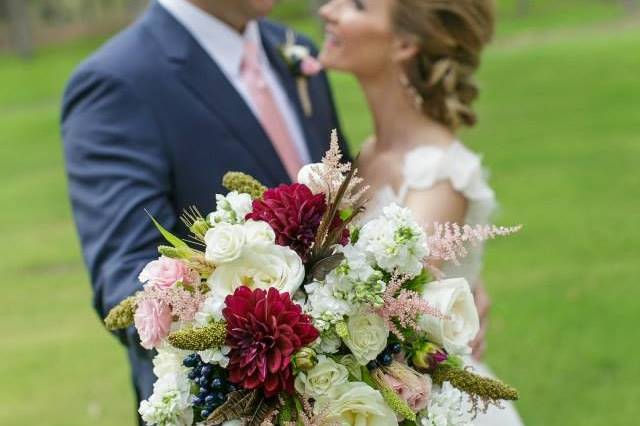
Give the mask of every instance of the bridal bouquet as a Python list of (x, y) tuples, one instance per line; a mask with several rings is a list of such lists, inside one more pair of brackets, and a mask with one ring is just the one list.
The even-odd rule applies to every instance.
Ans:
[(157, 350), (153, 368), (157, 378), (152, 396), (143, 402), (138, 410), (148, 425), (349, 425), (372, 426), (407, 425), (470, 425), (472, 414), (492, 403), (519, 398), (516, 390), (496, 380), (480, 377), (464, 367), (461, 357), (470, 353), (469, 344), (479, 330), (479, 319), (468, 283), (462, 278), (443, 279), (432, 265), (436, 261), (454, 261), (465, 254), (465, 244), (515, 232), (516, 228), (437, 225), (429, 237), (405, 208), (389, 204), (377, 218), (356, 225), (366, 188), (349, 163), (343, 163), (335, 136), (323, 162), (304, 167), (296, 183), (267, 189), (249, 175), (228, 172), (223, 183), (230, 193), (217, 196), (217, 210), (203, 217), (194, 207), (182, 216), (192, 235), (188, 244), (154, 222), (170, 244), (159, 248), (160, 257), (146, 265), (140, 275), (141, 291), (114, 308), (104, 322), (113, 330), (135, 325), (144, 347)]

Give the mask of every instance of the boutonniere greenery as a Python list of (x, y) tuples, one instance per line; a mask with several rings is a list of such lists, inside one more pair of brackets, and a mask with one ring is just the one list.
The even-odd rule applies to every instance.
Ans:
[(295, 34), (291, 30), (287, 32), (286, 41), (279, 49), (280, 54), (292, 75), (296, 80), (297, 89), (300, 101), (306, 116), (311, 116), (313, 112), (309, 91), (308, 80), (322, 71), (322, 66), (318, 60), (312, 55), (310, 49), (306, 46), (295, 43)]

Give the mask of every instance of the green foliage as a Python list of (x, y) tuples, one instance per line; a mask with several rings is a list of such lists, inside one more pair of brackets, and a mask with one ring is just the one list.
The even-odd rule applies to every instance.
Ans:
[(430, 280), (430, 276), (427, 270), (423, 269), (419, 275), (406, 282), (403, 287), (409, 290), (414, 291), (421, 294), (424, 288), (429, 281)]

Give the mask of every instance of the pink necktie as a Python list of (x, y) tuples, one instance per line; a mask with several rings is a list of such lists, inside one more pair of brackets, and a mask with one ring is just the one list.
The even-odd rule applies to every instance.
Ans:
[(298, 172), (303, 164), (283, 116), (265, 79), (260, 65), (258, 49), (254, 42), (247, 41), (245, 45), (244, 56), (241, 68), (241, 76), (248, 89), (258, 114), (258, 119), (272, 142), (291, 179), (295, 181)]

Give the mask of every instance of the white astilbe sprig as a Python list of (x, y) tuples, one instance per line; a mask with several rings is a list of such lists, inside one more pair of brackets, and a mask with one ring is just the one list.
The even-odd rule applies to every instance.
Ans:
[(465, 225), (461, 226), (455, 223), (448, 222), (444, 224), (436, 223), (433, 226), (433, 231), (427, 238), (427, 243), (430, 255), (426, 260), (427, 264), (431, 261), (451, 261), (459, 265), (458, 259), (465, 257), (468, 253), (466, 246), (468, 244), (475, 245), (487, 240), (495, 238), (499, 236), (507, 236), (516, 233), (522, 229), (522, 225), (511, 227), (500, 227), (493, 225), (475, 225), (477, 226)]

